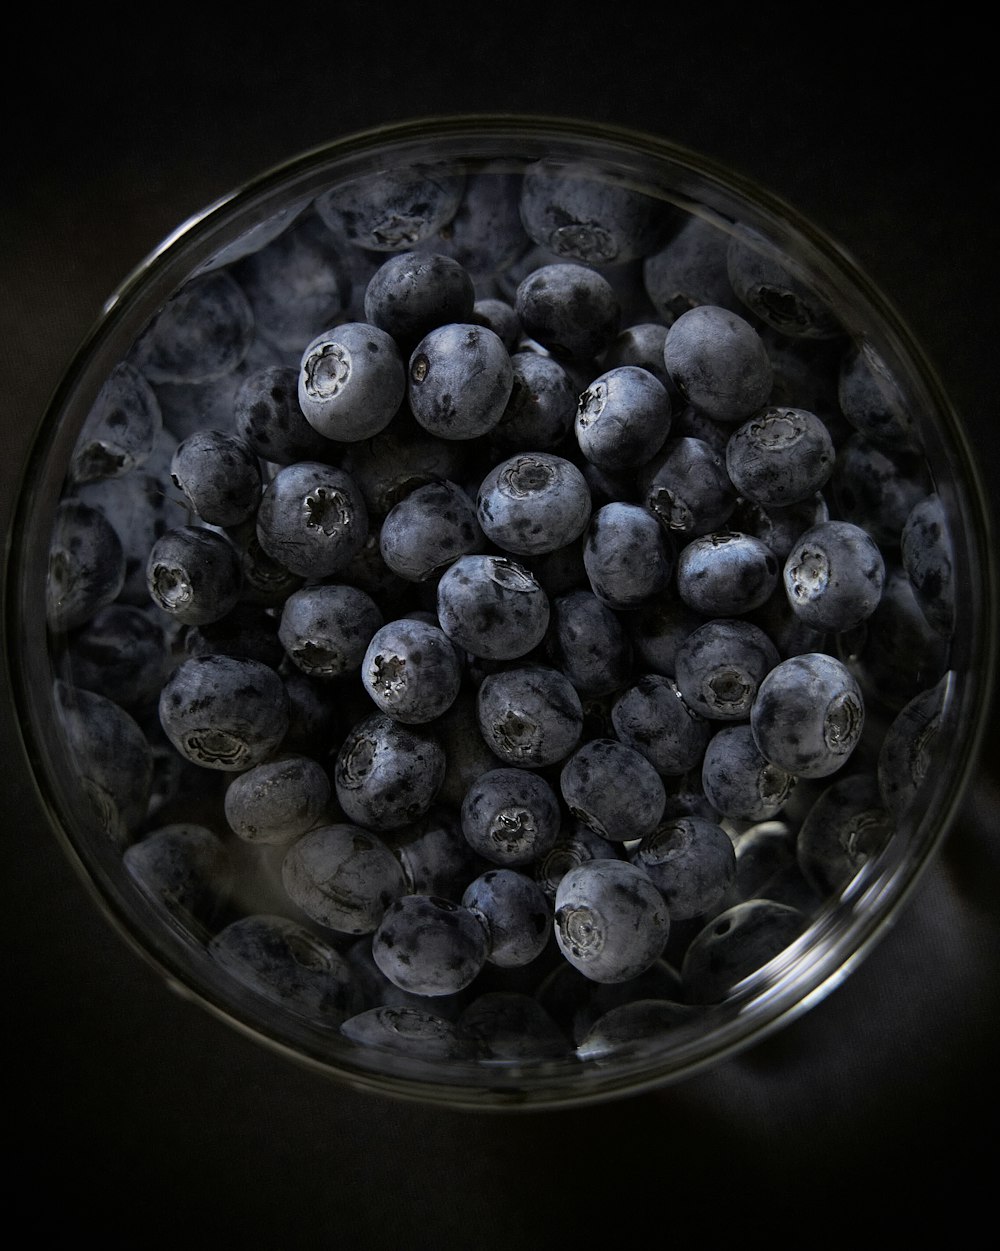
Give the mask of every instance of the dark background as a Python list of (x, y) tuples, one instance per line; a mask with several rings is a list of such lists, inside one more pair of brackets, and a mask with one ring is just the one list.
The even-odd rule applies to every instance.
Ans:
[[(653, 1239), (653, 1245), (711, 1245), (749, 1235), (827, 1246), (949, 1234), (959, 1244), (994, 1209), (1000, 1012), (1000, 794), (993, 733), (967, 804), (940, 855), (890, 933), (846, 983), (811, 1012), (741, 1057), (666, 1090), (588, 1109), (522, 1114), (450, 1113), (340, 1089), (247, 1041), (172, 994), (103, 922), (46, 827), (17, 743), (5, 693), (2, 714), (5, 1036), (8, 1047), (5, 1122), (13, 1200), (35, 1242), (56, 1229), (99, 1238), (106, 1247), (529, 1247)], [(0, 229), (0, 399), (4, 533), (26, 450), (51, 391), (108, 293), (177, 223), (263, 169), (301, 150), (381, 122), (456, 112), (539, 112), (633, 125), (698, 150), (771, 188), (842, 243), (902, 312), (950, 388), (992, 489), (998, 466), (997, 175), (991, 116), (996, 104), (984, 33), (945, 20), (903, 28), (814, 7), (805, 28), (753, 8), (737, 19), (723, 6), (504, 9), (452, 4), (348, 6), (234, 9), (226, 19), (149, 11), (125, 25), (76, 29), (62, 21), (10, 38)]]

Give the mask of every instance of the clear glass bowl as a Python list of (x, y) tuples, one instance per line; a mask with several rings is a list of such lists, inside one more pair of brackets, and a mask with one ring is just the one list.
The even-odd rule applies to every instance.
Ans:
[[(6, 664), (28, 755), (53, 828), (108, 921), (174, 986), (224, 1021), (312, 1069), (367, 1090), (461, 1107), (502, 1108), (579, 1104), (674, 1082), (762, 1038), (822, 998), (850, 972), (892, 921), (943, 839), (972, 772), (991, 690), (995, 635), (995, 589), (985, 501), (963, 428), (925, 356), (894, 308), (838, 246), (767, 191), (663, 139), (587, 122), (545, 117), (477, 116), (418, 120), (361, 133), (294, 157), (182, 225), (122, 283), (65, 373), (41, 425), (20, 494), (7, 574), (9, 616)], [(354, 963), (359, 999), (315, 1019), (237, 976), (210, 953), (213, 933), (238, 915), (281, 913), (296, 923), (293, 947), (306, 981), (359, 950), (356, 939), (309, 924), (280, 892), (280, 849), (248, 849), (224, 823), (219, 774), (189, 794), (190, 816), (170, 791), (179, 763), (156, 731), (157, 676), (123, 728), (91, 719), (89, 691), (99, 688), (121, 638), (101, 636), (90, 615), (52, 615), (52, 588), (68, 575), (58, 508), (73, 497), (105, 504), (125, 462), (112, 463), (84, 428), (112, 371), (143, 356), (143, 334), (173, 296), (207, 274), (255, 274), (258, 322), (235, 359), (202, 370), (201, 381), (152, 383), (172, 445), (199, 425), (218, 425), (216, 402), (246, 369), (296, 362), (310, 339), (336, 321), (362, 319), (366, 279), (395, 250), (460, 246), (463, 213), (492, 211), (511, 232), (509, 193), (530, 165), (545, 160), (612, 188), (611, 204), (636, 195), (668, 223), (646, 254), (658, 253), (681, 226), (696, 219), (717, 239), (748, 241), (761, 266), (757, 284), (732, 305), (764, 336), (787, 391), (772, 401), (809, 408), (813, 393), (838, 447), (857, 431), (838, 406), (836, 384), (846, 358), (872, 361), (922, 469), (940, 505), (948, 561), (935, 603), (955, 606), (953, 625), (906, 635), (913, 623), (839, 635), (829, 647), (859, 675), (866, 698), (866, 735), (851, 764), (880, 780), (882, 804), (892, 807), (890, 836), (864, 841), (872, 823), (854, 825), (828, 889), (812, 892), (796, 935), (771, 957), (719, 994), (689, 996), (677, 978), (686, 943), (710, 923), (725, 931), (724, 908), (675, 927), (662, 969), (631, 988), (601, 986), (573, 975), (552, 946), (531, 966), (502, 973), (491, 967), (456, 1001), (428, 1003), (450, 1030), (480, 991), (531, 997), (555, 1023), (565, 1044), (554, 1050), (502, 1023), (494, 1046), (456, 1055), (435, 1036), (390, 1046), (354, 1042), (336, 1026), (361, 1007), (402, 997), (372, 989), (370, 960)], [(281, 249), (292, 229), (353, 181), (381, 187), (398, 171), (416, 171), (479, 190), (441, 224), (395, 212), (361, 248), (329, 234), (322, 251), (340, 250), (336, 316), (319, 311), (331, 292)], [(476, 273), (477, 295), (512, 299), (518, 280), (543, 261), (581, 259), (607, 275), (622, 300), (623, 325), (676, 318), (697, 295), (653, 308), (642, 254), (623, 261), (601, 223), (552, 220), (545, 241), (529, 240), (493, 258), (494, 274)], [(232, 891), (217, 908), (198, 895), (214, 870), (196, 856), (172, 869), (171, 885), (152, 899), (126, 865), (125, 849), (161, 826), (169, 818), (208, 824), (223, 846)], [(169, 481), (170, 457), (158, 449), (130, 475), (153, 474), (135, 514), (107, 512), (126, 540), (187, 520)], [(660, 1026), (588, 1031), (608, 1008), (634, 998), (685, 1001), (679, 1010), (651, 1008)], [(267, 282), (286, 281), (303, 311), (291, 330), (268, 322)], [(774, 832), (787, 852), (822, 785), (812, 784), (783, 812)], [(799, 898), (801, 873), (757, 879), (748, 897)], [(735, 842), (757, 821), (725, 820)], [(881, 544), (898, 569), (898, 543), (890, 534)], [(89, 630), (86, 667), (74, 641)]]

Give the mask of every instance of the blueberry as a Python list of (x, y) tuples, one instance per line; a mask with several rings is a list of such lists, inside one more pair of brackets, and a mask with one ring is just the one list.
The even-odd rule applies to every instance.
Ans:
[(180, 443), (173, 456), (171, 466), (171, 479), (176, 487), (183, 492), (192, 510), (207, 524), (222, 527), (236, 526), (255, 514), (259, 503), (262, 485), (260, 465), (253, 449), (239, 436), (215, 430), (204, 430), (191, 435)]
[(256, 515), (238, 526), (228, 528), (225, 533), (237, 551), (239, 557), (241, 573), (240, 601), (266, 609), (281, 608), (287, 597), (301, 587), (305, 581), (304, 576), (294, 573), (264, 550), (257, 535)]
[(48, 573), (46, 585), (46, 616), (50, 630), (71, 630), (84, 624), (100, 610), (116, 600), (124, 585), (126, 574), (126, 555), (117, 530), (102, 511), (78, 500), (64, 499), (57, 507), (48, 556)]
[(361, 678), (366, 691), (381, 711), (406, 724), (422, 724), (433, 720), (447, 710), (457, 697), (462, 677), (461, 656), (440, 627), (412, 618), (400, 618), (384, 624), (371, 637), (361, 667)]
[(530, 242), (521, 222), (520, 205), (522, 178), (520, 172), (512, 172), (502, 163), (486, 162), (466, 174), (461, 200), (452, 218), (420, 246), (451, 257), (465, 268), (480, 283), (508, 268), (529, 248)]
[(700, 305), (682, 314), (671, 326), (664, 342), (664, 364), (670, 378), (685, 400), (713, 419), (738, 424), (743, 422), (767, 402), (773, 381), (773, 369), (761, 338), (748, 321), (730, 310), (716, 305)]
[(155, 907), (163, 910), (199, 939), (206, 940), (219, 916), (231, 885), (232, 865), (226, 848), (218, 836), (206, 827), (189, 823), (173, 823), (144, 834), (140, 840), (126, 848), (123, 854), (123, 864), (129, 875)]
[(675, 557), (672, 540), (650, 511), (638, 504), (615, 502), (601, 507), (593, 514), (587, 532), (584, 548), (584, 563), (592, 591), (602, 603), (613, 609), (637, 608), (665, 589), (673, 575)]
[(472, 1041), (479, 1059), (486, 1062), (534, 1061), (563, 1058), (569, 1049), (568, 1040), (539, 1002), (531, 994), (496, 991), (479, 994), (463, 1011), (458, 1022), (463, 1034)]
[(389, 904), (372, 938), (372, 954), (377, 966), (394, 985), (407, 992), (430, 997), (454, 994), (468, 987), (480, 973), (486, 961), (488, 945), (486, 931), (472, 911), (461, 904), (431, 896), (405, 895)]
[(444, 778), (445, 756), (438, 739), (422, 727), (405, 726), (382, 712), (374, 712), (355, 724), (340, 747), (335, 761), (334, 782), (338, 802), (349, 820), (368, 829), (380, 832), (397, 829), (412, 823), (429, 811)]
[(687, 606), (671, 587), (645, 603), (628, 617), (627, 626), (638, 672), (673, 676), (675, 672), (676, 656), (679, 646), (690, 633), (705, 621), (705, 617)]
[(824, 496), (818, 492), (795, 504), (781, 507), (765, 507), (747, 498), (740, 498), (728, 521), (732, 528), (760, 539), (781, 562), (785, 561), (800, 536), (813, 526), (829, 520), (829, 507)]
[(375, 930), (389, 905), (406, 890), (403, 868), (379, 836), (347, 822), (340, 822), (311, 829), (292, 843), (283, 856), (281, 871), (283, 885), (289, 896), (312, 920), (339, 933), (366, 934)]
[(579, 695), (568, 677), (556, 669), (542, 665), (527, 665), (505, 669), (485, 677), (478, 690), (477, 705), (479, 727), (486, 742), (499, 759), (509, 765), (524, 768), (541, 768), (561, 761), (576, 747), (583, 730), (583, 710)]
[(605, 371), (624, 366), (636, 366), (652, 374), (665, 387), (672, 406), (676, 392), (666, 371), (663, 356), (663, 348), (668, 327), (664, 323), (655, 321), (635, 322), (621, 329), (602, 354), (601, 363)]
[(544, 951), (552, 931), (552, 907), (541, 886), (531, 877), (513, 868), (490, 868), (469, 882), (461, 898), (462, 905), (471, 910), (483, 926), (487, 936), (487, 962), (503, 968), (519, 967), (529, 964)]
[(327, 941), (302, 924), (283, 916), (259, 913), (237, 919), (216, 934), (209, 944), (209, 952), (217, 964), (242, 985), (279, 1007), (321, 1027), (337, 1029), (354, 1008), (351, 970), (345, 958)]
[(682, 548), (677, 558), (676, 581), (678, 593), (688, 607), (706, 617), (738, 616), (762, 607), (779, 583), (779, 566), (774, 554), (759, 538), (736, 531), (718, 531), (693, 539)]
[(593, 269), (578, 263), (567, 262), (543, 265), (529, 273), (518, 285), (515, 294), (515, 309), (526, 333), (555, 357), (573, 362), (591, 361), (607, 348), (620, 329), (621, 307), (613, 288), (606, 278)]
[(272, 240), (235, 265), (232, 271), (249, 299), (258, 333), (278, 348), (297, 353), (318, 333), (342, 320), (347, 312), (351, 295), (350, 275), (341, 250), (322, 221), (308, 210)]
[(324, 816), (333, 790), (327, 772), (316, 760), (304, 755), (287, 752), (261, 763), (234, 777), (225, 791), (224, 810), (228, 825), (244, 842), (282, 845), (305, 833)]
[(445, 480), (417, 487), (396, 504), (384, 518), (379, 531), (380, 551), (388, 567), (407, 582), (426, 582), (436, 577), (460, 556), (472, 554), (483, 546), (483, 537), (476, 514), (475, 505), (469, 495), (456, 483)]
[(769, 762), (797, 777), (818, 778), (827, 776), (843, 766), (860, 741), (865, 721), (865, 706), (858, 682), (842, 662), (824, 653), (807, 653), (783, 660), (768, 673), (762, 681), (750, 713), (750, 725), (755, 743)]
[(78, 687), (103, 695), (128, 710), (142, 707), (156, 700), (171, 666), (165, 629), (146, 612), (132, 605), (113, 603), (99, 610), (72, 635), (68, 644), (73, 681)]
[(710, 739), (703, 756), (701, 775), (704, 794), (719, 816), (741, 821), (756, 822), (774, 817), (781, 811), (796, 785), (797, 778), (790, 769), (769, 759), (757, 745), (748, 724), (721, 727)]
[(766, 407), (732, 433), (726, 448), (726, 467), (731, 481), (740, 494), (766, 508), (780, 508), (798, 503), (812, 496), (825, 485), (833, 471), (836, 454), (831, 436), (823, 422), (808, 410), (786, 407)]
[(193, 383), (211, 381), (232, 373), (249, 352), (255, 325), (253, 311), (242, 288), (226, 270), (197, 274), (171, 296), (139, 338), (134, 349), (134, 363), (151, 383)]
[(792, 609), (799, 618), (814, 629), (838, 632), (852, 629), (871, 616), (880, 602), (885, 580), (885, 561), (878, 546), (865, 530), (851, 522), (831, 520), (816, 525), (803, 533), (785, 560), (783, 572), (785, 591)]
[(506, 557), (470, 553), (453, 562), (441, 577), (437, 587), (437, 611), (442, 629), (455, 644), (474, 656), (495, 660), (509, 660), (525, 656), (542, 641), (549, 623), (549, 601), (539, 584), (523, 566)]
[(319, 433), (328, 439), (351, 443), (373, 437), (385, 429), (397, 412), (406, 394), (405, 364), (395, 340), (380, 327), (360, 322), (346, 322), (319, 333), (309, 342), (302, 354), (298, 382), (298, 402), (306, 421)]
[(399, 169), (383, 170), (340, 183), (316, 196), (315, 210), (330, 230), (362, 248), (377, 252), (394, 252), (408, 250), (432, 236), (454, 218), (460, 204), (465, 182), (464, 176), (448, 166), (428, 164)]
[(910, 512), (932, 492), (926, 461), (912, 454), (880, 447), (855, 431), (840, 445), (830, 485), (839, 516), (860, 526), (880, 545), (898, 546)]
[(596, 859), (625, 859), (622, 845), (610, 842), (596, 833), (580, 820), (574, 819), (563, 831), (554, 846), (534, 862), (532, 871), (536, 880), (548, 898), (553, 899), (559, 882), (572, 869), (588, 861)]
[(81, 788), (87, 817), (118, 847), (124, 847), (137, 832), (146, 814), (153, 778), (153, 755), (150, 742), (134, 717), (110, 699), (100, 694), (79, 689), (57, 678), (53, 690), (59, 729), (66, 739), (68, 753)]
[(513, 369), (510, 356), (501, 339), (493, 331), (470, 322), (455, 322), (433, 328), (418, 342), (409, 359), (407, 393), (413, 416), (424, 429), (442, 439), (469, 440), (485, 434), (495, 427), (503, 415), (513, 387)]
[(197, 526), (183, 526), (169, 530), (156, 540), (149, 552), (146, 573), (149, 594), (155, 604), (164, 612), (186, 625), (200, 625), (220, 620), (235, 606), (240, 596), (242, 577), (240, 557), (231, 543), (217, 531)]
[(663, 776), (679, 776), (700, 765), (713, 728), (707, 718), (687, 702), (674, 679), (664, 675), (647, 673), (639, 676), (616, 699), (611, 711), (611, 719), (615, 734), (620, 741), (646, 758), (656, 771)]
[(471, 316), (467, 319), (478, 325), (484, 326), (496, 333), (510, 353), (515, 353), (521, 338), (521, 327), (513, 306), (507, 301), (498, 297), (486, 296), (475, 300)]
[(524, 227), (531, 239), (557, 256), (594, 265), (621, 263), (644, 256), (662, 240), (669, 218), (665, 203), (634, 189), (625, 178), (599, 177), (584, 164), (545, 158), (530, 163), (524, 171), (520, 210)]
[(368, 535), (368, 512), (361, 492), (351, 476), (341, 469), (318, 462), (305, 461), (281, 467), (264, 490), (257, 515), (257, 537), (265, 553), (292, 573), (304, 577), (328, 577), (341, 572), (361, 549)]
[(853, 772), (827, 785), (811, 806), (799, 829), (795, 844), (797, 861), (804, 876), (820, 897), (825, 898), (839, 893), (867, 861), (882, 851), (893, 831), (893, 823), (884, 807), (875, 774)]
[(598, 376), (580, 396), (575, 418), (575, 433), (580, 448), (586, 458), (599, 467), (614, 472), (635, 468), (648, 462), (661, 448), (669, 433), (671, 418), (671, 402), (666, 387), (653, 373), (637, 365), (621, 365), (607, 370)]
[(915, 418), (882, 354), (869, 342), (862, 340), (851, 345), (843, 355), (838, 376), (837, 392), (840, 409), (850, 426), (877, 445), (905, 452), (918, 453), (922, 450)]
[(475, 290), (471, 276), (461, 263), (447, 255), (423, 251), (396, 253), (388, 258), (372, 276), (365, 291), (364, 308), (366, 321), (390, 334), (400, 346), (410, 349), (429, 331), (445, 323), (469, 322), (475, 302)]
[(744, 619), (717, 619), (705, 623), (692, 632), (678, 648), (675, 665), (677, 687), (689, 707), (704, 717), (715, 720), (738, 721), (748, 717), (762, 679), (782, 659), (773, 642), (761, 628)]
[(727, 251), (727, 272), (732, 286), (743, 305), (773, 329), (789, 337), (811, 339), (827, 339), (841, 336), (844, 331), (825, 298), (794, 271), (779, 247), (757, 231), (744, 226), (731, 234)]
[(900, 539), (902, 565), (911, 581), (918, 602), (930, 626), (944, 638), (950, 638), (954, 630), (955, 613), (954, 555), (942, 498), (935, 492), (913, 505), (907, 516)]
[(461, 476), (467, 449), (465, 445), (433, 436), (416, 423), (405, 404), (387, 428), (371, 439), (345, 446), (341, 464), (357, 483), (371, 515), (383, 517), (410, 493), (419, 487), (444, 480), (455, 480)]
[(492, 440), (504, 447), (540, 450), (552, 448), (559, 444), (572, 428), (578, 400), (577, 392), (563, 364), (553, 357), (534, 351), (512, 351), (513, 383), (511, 393), (500, 420), (491, 432)]
[(723, 456), (704, 440), (693, 436), (681, 436), (668, 439), (660, 451), (646, 466), (642, 475), (643, 503), (670, 533), (685, 539), (708, 534), (725, 526), (737, 506), (737, 495), (729, 476)]
[(272, 668), (247, 658), (208, 655), (193, 657), (180, 663), (163, 686), (159, 701), (159, 716), (164, 732), (182, 756), (201, 767), (238, 773), (263, 761), (280, 747), (288, 726), (288, 699), (282, 680)]
[(262, 459), (274, 464), (284, 465), (303, 460), (325, 460), (335, 449), (329, 440), (310, 425), (303, 414), (298, 397), (299, 370), (297, 366), (273, 365), (252, 371), (241, 383), (234, 397), (233, 405), (235, 433)]
[(412, 1058), (436, 1061), (470, 1059), (473, 1053), (472, 1045), (455, 1024), (436, 1013), (407, 1004), (401, 1005), (389, 1004), (372, 1007), (345, 1019), (341, 1027), (342, 1036), (365, 1048), (374, 1048)]
[(668, 326), (692, 308), (703, 305), (717, 306), (739, 312), (739, 302), (730, 284), (726, 266), (729, 232), (706, 216), (691, 214), (685, 218), (673, 235), (662, 247), (646, 256), (643, 261), (643, 281), (649, 297), (657, 313)]
[(580, 589), (558, 596), (552, 603), (551, 626), (546, 642), (545, 650), (551, 664), (565, 674), (583, 698), (609, 695), (624, 686), (628, 680), (632, 655), (629, 637), (619, 616), (589, 589)]
[(735, 876), (736, 858), (732, 840), (718, 823), (695, 816), (684, 816), (660, 824), (657, 829), (644, 837), (631, 856), (632, 862), (640, 866), (663, 895), (672, 921), (683, 921), (714, 914), (721, 904)]
[(626, 982), (650, 969), (661, 956), (670, 933), (670, 916), (663, 896), (643, 870), (625, 860), (592, 860), (573, 869), (560, 880), (555, 899), (555, 933), (558, 946), (569, 963), (591, 980), (602, 983)]
[(685, 999), (692, 1004), (708, 1004), (721, 1002), (745, 979), (780, 953), (800, 935), (805, 926), (806, 917), (795, 907), (764, 899), (752, 899), (734, 906), (709, 921), (688, 946), (681, 969)]
[(85, 421), (70, 458), (69, 479), (77, 484), (119, 477), (144, 464), (150, 457), (162, 427), (162, 414), (156, 392), (140, 371), (124, 361), (116, 365), (102, 385)]
[(389, 845), (402, 867), (406, 881), (406, 893), (431, 895), (459, 901), (466, 886), (476, 875), (484, 863), (474, 853), (462, 834), (459, 817), (455, 808), (436, 802), (429, 812), (415, 822), (391, 833)]
[(517, 556), (536, 555), (551, 552), (578, 539), (586, 528), (591, 512), (590, 492), (582, 473), (572, 462), (562, 457), (541, 451), (521, 453), (498, 463), (483, 478), (477, 494), (477, 515), (483, 534), (496, 545)]
[(580, 1060), (590, 1063), (617, 1062), (621, 1059), (654, 1054), (667, 1040), (670, 1031), (698, 1019), (699, 1013), (696, 1006), (664, 999), (638, 999), (608, 1009), (587, 1029), (576, 1048), (576, 1055)]
[(935, 755), (946, 741), (954, 705), (952, 701), (954, 673), (949, 669), (932, 685), (921, 691), (906, 703), (889, 725), (877, 758), (877, 778), (883, 803), (892, 820), (898, 824), (912, 815), (935, 760)]
[(559, 781), (562, 796), (571, 813), (600, 836), (615, 843), (641, 838), (655, 829), (663, 814), (665, 793), (661, 777), (649, 760), (638, 751), (615, 739), (595, 738), (581, 745), (562, 768)]
[(484, 773), (472, 783), (462, 802), (461, 821), (464, 837), (477, 853), (493, 864), (511, 868), (527, 864), (552, 849), (559, 835), (561, 820), (558, 798), (550, 785), (539, 775), (529, 770), (516, 767), (500, 767)]

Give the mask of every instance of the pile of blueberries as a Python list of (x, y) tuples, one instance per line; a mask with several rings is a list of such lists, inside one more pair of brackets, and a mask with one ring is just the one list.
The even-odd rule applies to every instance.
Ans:
[(539, 159), (521, 165), (407, 166), (340, 183), (248, 231), (189, 277), (152, 320), (105, 382), (77, 442), (54, 529), (48, 576), (48, 622), (60, 719), (93, 816), (158, 917), (200, 945), (228, 984), (351, 1043), (416, 1056), (508, 1064), (612, 1058), (658, 1042), (711, 1010), (743, 978), (793, 942), (905, 819), (935, 751), (947, 705), (954, 594), (949, 530), (912, 411), (879, 354), (760, 233), (706, 209), (678, 206), (582, 162)]

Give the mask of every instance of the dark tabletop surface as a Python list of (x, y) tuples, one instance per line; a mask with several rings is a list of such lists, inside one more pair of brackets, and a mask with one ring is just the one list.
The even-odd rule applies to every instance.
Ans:
[[(653, 1236), (656, 1245), (716, 1245), (744, 1233), (821, 1245), (902, 1245), (919, 1233), (950, 1233), (960, 1246), (994, 1205), (1000, 967), (1000, 802), (995, 733), (990, 733), (969, 797), (941, 852), (888, 935), (843, 985), (809, 1013), (743, 1055), (669, 1089), (591, 1108), (514, 1114), (449, 1112), (338, 1088), (241, 1037), (172, 993), (101, 919), (47, 827), (27, 772), (4, 691), (2, 717), (6, 1134), (12, 1202), (37, 1242), (54, 1229), (97, 1237), (105, 1247), (534, 1247)], [(976, 32), (958, 22), (897, 28), (816, 9), (801, 33), (753, 8), (736, 24), (715, 6), (616, 7), (599, 24), (578, 5), (498, 13), (449, 4), (246, 9), (238, 19), (137, 16), (90, 30), (54, 21), (7, 42), (26, 79), (9, 70), (0, 223), (0, 407), (4, 533), (24, 458), (49, 394), (107, 294), (177, 223), (262, 169), (297, 151), (378, 123), (437, 113), (535, 111), (633, 125), (695, 149), (770, 187), (843, 244), (903, 313), (951, 391), (992, 490), (998, 477), (998, 186), (989, 117), (995, 79)]]

